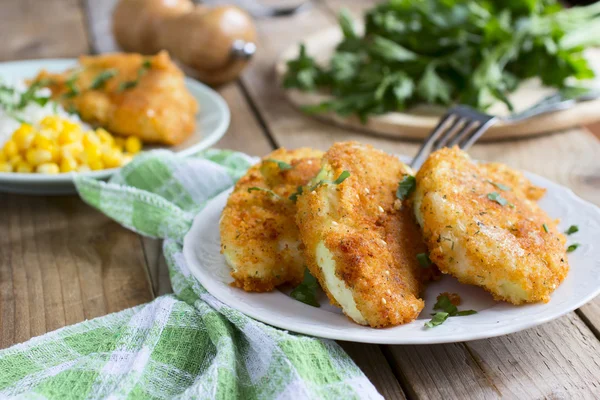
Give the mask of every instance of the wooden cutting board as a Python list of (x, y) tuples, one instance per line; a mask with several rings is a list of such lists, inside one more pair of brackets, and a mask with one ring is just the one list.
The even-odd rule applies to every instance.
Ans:
[[(333, 113), (316, 114), (315, 117), (341, 126), (382, 135), (400, 138), (424, 139), (436, 125), (440, 117), (445, 111), (443, 107), (422, 105), (403, 112), (392, 112), (376, 116), (371, 116), (366, 124), (361, 123), (356, 116), (342, 117)], [(563, 130), (576, 126), (588, 124), (600, 120), (600, 99), (578, 104), (570, 109), (539, 116), (525, 121), (511, 123), (502, 121), (493, 126), (484, 136), (482, 140), (512, 139)], [(338, 27), (333, 27), (307, 37), (304, 42), (308, 53), (320, 63), (327, 64), (342, 36)], [(513, 103), (517, 112), (527, 108), (555, 91), (555, 89), (543, 87), (537, 78), (523, 83), (509, 98)], [(304, 92), (294, 89), (285, 89), (286, 96), (296, 106), (314, 105), (329, 99), (326, 94)], [(287, 70), (287, 61), (298, 56), (299, 45), (295, 43), (282, 52), (275, 67), (280, 84)], [(586, 56), (600, 78), (600, 49), (591, 49), (586, 52)], [(488, 112), (495, 115), (508, 115), (508, 111), (503, 104), (497, 103)], [(592, 84), (600, 87), (600, 79), (597, 78)]]

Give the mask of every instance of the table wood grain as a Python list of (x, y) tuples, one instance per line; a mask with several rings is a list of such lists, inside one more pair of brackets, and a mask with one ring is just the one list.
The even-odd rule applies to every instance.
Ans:
[[(60, 327), (134, 306), (171, 291), (160, 241), (141, 237), (123, 228), (89, 207), (75, 196), (37, 197), (0, 194), (0, 349)], [(600, 299), (596, 299), (580, 309), (550, 323), (518, 333), (488, 340), (432, 346), (384, 346), (339, 342), (387, 399), (599, 398), (600, 391)], [(398, 141), (341, 129), (306, 117), (289, 105), (274, 79), (273, 63), (279, 53), (291, 43), (301, 41), (305, 34), (335, 25), (337, 11), (344, 5), (357, 17), (374, 1), (319, 0), (306, 12), (291, 17), (257, 20), (261, 43), (256, 57), (240, 79), (218, 89), (231, 108), (232, 122), (227, 134), (216, 146), (262, 155), (279, 146), (289, 147), (309, 146), (324, 149), (339, 140), (360, 140), (388, 151), (410, 155), (418, 148), (418, 143)], [(110, 31), (110, 14), (116, 0), (55, 0), (33, 1), (0, 0), (0, 37), (4, 38), (0, 60), (54, 57), (73, 57), (81, 54), (116, 50)], [(532, 139), (476, 145), (471, 152), (476, 158), (498, 161), (537, 173), (569, 187), (585, 199), (600, 205), (600, 124)]]

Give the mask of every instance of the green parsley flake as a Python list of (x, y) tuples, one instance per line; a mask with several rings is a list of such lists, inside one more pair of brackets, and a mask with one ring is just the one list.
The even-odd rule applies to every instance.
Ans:
[(511, 188), (503, 184), (491, 181), (492, 180), (487, 179), (486, 181), (494, 186), (499, 189), (503, 191), (511, 191)]
[(438, 312), (434, 314), (432, 319), (429, 322), (425, 323), (425, 327), (431, 328), (437, 326), (441, 324), (449, 317), (461, 316), (465, 316), (472, 315), (478, 313), (474, 310), (465, 310), (459, 311), (457, 307), (451, 302), (450, 298), (446, 295), (441, 295), (443, 296), (439, 296), (433, 308), (435, 310), (442, 310), (442, 312)]
[(579, 231), (579, 229), (577, 225), (571, 225), (565, 232), (565, 234), (570, 235), (575, 233)]
[(502, 206), (504, 206), (509, 203), (508, 202), (508, 201), (501, 196), (498, 192), (492, 192), (487, 195), (488, 199), (489, 199), (496, 202)]
[(249, 193), (253, 191), (262, 191), (267, 193), (274, 197), (274, 198), (281, 199), (281, 196), (280, 196), (271, 190), (269, 189), (257, 187), (252, 187), (248, 189), (248, 191)]
[(103, 88), (106, 82), (118, 74), (118, 71), (115, 69), (109, 69), (99, 73), (94, 79), (91, 85), (90, 84), (90, 89), (94, 90)]
[(430, 328), (440, 325), (446, 321), (449, 316), (449, 314), (445, 312), (438, 312), (436, 313), (435, 313), (432, 319), (424, 324), (425, 327)]
[(549, 231), (546, 223), (545, 222), (542, 226), (545, 232), (548, 233)]
[(299, 301), (314, 307), (321, 307), (317, 300), (316, 294), (318, 286), (316, 278), (309, 273), (307, 268), (304, 273), (304, 278), (302, 283), (293, 290), (290, 294), (291, 297)]
[(137, 73), (137, 77), (135, 80), (122, 82), (119, 86), (118, 90), (119, 92), (136, 87), (138, 84), (142, 76), (146, 74), (147, 72), (151, 67), (151, 62), (147, 59), (142, 62), (142, 66), (138, 69)]
[[(312, 191), (325, 184), (333, 184), (337, 185), (340, 184), (349, 177), (350, 177), (350, 173), (348, 171), (344, 170), (338, 177), (336, 180), (332, 181), (323, 179), (319, 181), (310, 187), (308, 191)], [(317, 175), (318, 178), (324, 170), (322, 169)]]
[(422, 268), (426, 268), (430, 267), (432, 263), (427, 253), (420, 253), (416, 255), (416, 257), (421, 267)]
[(294, 202), (296, 202), (299, 195), (302, 195), (303, 191), (303, 187), (302, 186), (298, 186), (297, 189), (297, 191), (291, 195), (290, 195), (288, 199)]
[(346, 179), (349, 177), (350, 177), (350, 173), (348, 171), (344, 170), (338, 177), (337, 179), (333, 181), (333, 184), (337, 184), (336, 185), (340, 184)]
[(272, 162), (277, 164), (280, 170), (287, 170), (292, 169), (292, 166), (286, 162), (274, 159), (269, 159), (265, 160), (268, 162)]
[(407, 198), (415, 189), (416, 185), (416, 180), (414, 176), (410, 175), (405, 175), (399, 183), (397, 190), (396, 195), (398, 199), (403, 200)]
[(579, 243), (575, 243), (568, 246), (566, 251), (569, 253), (575, 251), (580, 245)]

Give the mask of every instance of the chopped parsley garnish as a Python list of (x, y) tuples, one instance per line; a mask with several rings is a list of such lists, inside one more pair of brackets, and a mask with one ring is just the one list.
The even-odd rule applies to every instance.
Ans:
[(248, 189), (248, 191), (249, 193), (253, 191), (262, 191), (267, 193), (274, 197), (274, 198), (281, 199), (281, 196), (269, 189), (257, 187), (252, 187)]
[[(338, 177), (338, 178), (333, 181), (322, 179), (320, 180), (309, 188), (309, 191), (312, 191), (325, 184), (333, 184), (337, 185), (340, 184), (349, 177), (350, 177), (350, 173), (348, 171), (344, 170)], [(317, 175), (318, 178), (323, 172), (323, 168)]]
[(288, 199), (294, 202), (296, 202), (299, 195), (301, 195), (303, 192), (303, 186), (298, 186), (297, 189), (297, 191), (291, 195), (290, 195)]
[(403, 200), (407, 198), (415, 189), (416, 185), (416, 180), (414, 176), (410, 175), (405, 175), (399, 183), (397, 190), (396, 195), (398, 199)]
[(508, 202), (508, 201), (501, 196), (498, 192), (492, 192), (487, 195), (488, 199), (489, 199), (496, 202), (502, 206), (504, 206), (509, 203)]
[(569, 253), (575, 251), (580, 245), (579, 243), (575, 243), (568, 246), (566, 251)]
[(511, 191), (511, 188), (505, 185), (500, 183), (494, 182), (488, 179), (486, 181), (494, 186), (499, 189), (503, 191)]
[(292, 169), (292, 166), (286, 162), (274, 159), (268, 159), (265, 161), (276, 163), (278, 166), (280, 170), (287, 170)]
[(336, 185), (340, 184), (351, 175), (350, 174), (348, 171), (344, 170), (338, 177), (337, 179), (333, 181), (333, 184), (337, 184)]
[(571, 225), (565, 232), (565, 234), (570, 235), (575, 233), (579, 231), (579, 229), (577, 225)]
[(71, 98), (76, 96), (81, 93), (80, 92), (80, 91), (76, 85), (76, 82), (81, 71), (74, 71), (69, 78), (65, 83), (65, 84), (68, 89), (68, 91), (62, 96), (69, 98)]
[(416, 257), (419, 263), (422, 268), (426, 268), (430, 267), (432, 263), (427, 253), (420, 253), (416, 255)]
[(545, 232), (548, 233), (549, 231), (547, 226), (548, 225), (544, 223), (542, 226)]
[(101, 72), (96, 76), (90, 86), (90, 89), (94, 90), (103, 88), (106, 82), (118, 74), (118, 71), (115, 69), (109, 69)]
[(118, 90), (120, 92), (137, 86), (142, 76), (146, 74), (147, 72), (151, 67), (151, 62), (148, 60), (144, 60), (141, 66), (138, 70), (137, 73), (137, 77), (135, 80), (129, 81), (125, 81), (120, 83)]
[(456, 305), (451, 302), (450, 298), (446, 295), (439, 295), (437, 301), (432, 309), (436, 310), (440, 310), (443, 312), (438, 312), (434, 314), (432, 319), (429, 322), (425, 323), (425, 327), (431, 328), (439, 325), (443, 323), (448, 317), (463, 316), (472, 315), (478, 313), (474, 310), (465, 310), (459, 311)]
[(309, 273), (307, 268), (304, 273), (304, 278), (302, 283), (295, 288), (290, 294), (291, 297), (299, 301), (314, 307), (320, 307), (316, 297), (316, 293), (318, 286), (316, 278)]
[(449, 314), (445, 312), (438, 312), (433, 315), (433, 318), (429, 321), (425, 323), (425, 327), (430, 328), (440, 325), (446, 321), (449, 316)]

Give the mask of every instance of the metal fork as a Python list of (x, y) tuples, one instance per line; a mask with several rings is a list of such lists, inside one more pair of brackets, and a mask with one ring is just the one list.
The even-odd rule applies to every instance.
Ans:
[(504, 118), (485, 114), (463, 105), (452, 107), (442, 118), (421, 147), (410, 165), (414, 169), (419, 169), (430, 153), (444, 147), (451, 147), (456, 145), (465, 151), (474, 144), (492, 125), (500, 120), (511, 122), (522, 121), (543, 114), (559, 110), (564, 110), (572, 107), (577, 103), (596, 99), (600, 97), (600, 89), (585, 89), (575, 90), (571, 89), (560, 91), (543, 99), (527, 109)]

